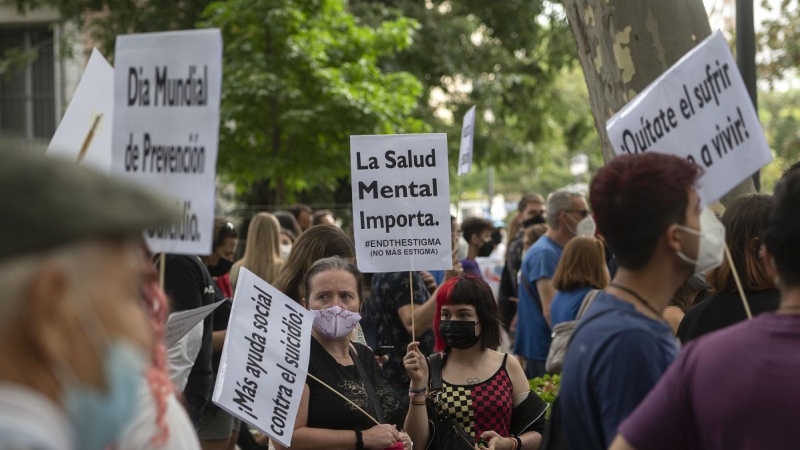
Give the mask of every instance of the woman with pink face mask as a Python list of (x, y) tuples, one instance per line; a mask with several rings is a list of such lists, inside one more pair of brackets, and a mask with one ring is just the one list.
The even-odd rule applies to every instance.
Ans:
[[(404, 433), (398, 431), (397, 426), (403, 423), (405, 412), (401, 402), (378, 367), (373, 353), (367, 346), (351, 341), (351, 335), (361, 317), (359, 313), (363, 300), (364, 280), (355, 265), (342, 258), (334, 256), (316, 261), (306, 273), (301, 288), (303, 303), (315, 316), (310, 356), (309, 373), (325, 383), (376, 419), (382, 425), (377, 425), (366, 415), (321, 384), (309, 377), (299, 407), (292, 440), (292, 450), (318, 449), (365, 450), (400, 449), (411, 450), (411, 439)], [(276, 442), (276, 448), (282, 449)]]

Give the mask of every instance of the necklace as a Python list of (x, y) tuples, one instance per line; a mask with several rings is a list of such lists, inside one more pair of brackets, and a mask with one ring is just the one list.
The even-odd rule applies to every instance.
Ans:
[(610, 283), (610, 286), (614, 287), (627, 293), (631, 295), (637, 299), (641, 303), (658, 317), (662, 317), (651, 304), (640, 295), (631, 289), (621, 285), (614, 283)]
[(331, 356), (336, 357), (334, 358), (339, 358), (341, 359), (346, 358), (350, 355), (346, 355), (340, 356), (331, 354)]

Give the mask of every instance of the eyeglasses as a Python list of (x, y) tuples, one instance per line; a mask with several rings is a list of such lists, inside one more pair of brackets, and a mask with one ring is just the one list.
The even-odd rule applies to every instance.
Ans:
[(590, 211), (588, 210), (564, 210), (565, 212), (572, 213), (578, 213), (580, 214), (582, 218), (586, 218), (590, 213)]

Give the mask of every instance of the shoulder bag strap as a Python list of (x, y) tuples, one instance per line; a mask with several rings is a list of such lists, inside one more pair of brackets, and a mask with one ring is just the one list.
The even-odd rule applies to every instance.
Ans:
[(441, 391), (443, 386), (442, 375), (442, 354), (438, 352), (433, 354), (428, 357), (429, 370), (430, 388), (431, 392), (436, 392)]
[(385, 423), (384, 415), (382, 405), (378, 396), (377, 395), (370, 378), (366, 373), (352, 345), (349, 348), (350, 357), (351, 356), (362, 380), (369, 400), (372, 404), (376, 415), (375, 419), (381, 424)]
[(576, 316), (575, 320), (579, 320), (585, 313), (591, 305), (601, 290), (594, 289), (588, 292), (583, 300), (579, 310)]

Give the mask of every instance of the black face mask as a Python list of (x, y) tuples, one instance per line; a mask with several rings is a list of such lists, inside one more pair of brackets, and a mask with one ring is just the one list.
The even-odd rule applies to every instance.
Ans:
[(546, 220), (543, 215), (536, 215), (524, 221), (522, 225), (524, 229), (525, 228), (538, 224), (545, 224)]
[(218, 263), (214, 266), (207, 266), (210, 274), (214, 278), (222, 276), (230, 272), (233, 262), (222, 258), (218, 258)]
[(479, 248), (477, 256), (482, 257), (486, 257), (490, 256), (490, 255), (494, 249), (495, 245), (493, 241), (489, 241), (487, 242), (486, 242)]
[(475, 327), (478, 322), (471, 321), (441, 320), (439, 326), (439, 334), (443, 340), (449, 347), (457, 349), (469, 349), (479, 342), (480, 337), (475, 335)]

